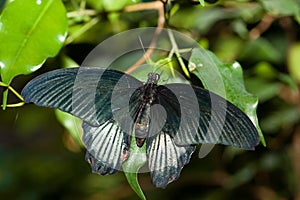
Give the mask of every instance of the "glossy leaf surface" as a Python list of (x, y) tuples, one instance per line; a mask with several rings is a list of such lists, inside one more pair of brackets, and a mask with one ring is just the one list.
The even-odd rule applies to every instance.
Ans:
[(6, 8), (3, 11), (0, 20), (0, 73), (3, 82), (9, 84), (14, 77), (21, 74), (28, 74), (38, 69), (43, 63), (47, 57), (55, 56), (60, 49), (66, 36), (67, 24), (66, 12), (64, 6), (60, 0), (38, 0), (34, 1), (30, 0), (16, 0), (7, 4)]
[(196, 75), (202, 82), (205, 88), (225, 98), (246, 113), (251, 120), (255, 125), (259, 133), (261, 142), (265, 145), (265, 141), (261, 130), (260, 129), (256, 113), (256, 109), (258, 104), (258, 98), (246, 91), (244, 84), (242, 70), (241, 66), (237, 62), (230, 64), (225, 64), (220, 61), (215, 55), (208, 51), (203, 49), (194, 49), (192, 53), (191, 57), (189, 61), (189, 65), (190, 71)]

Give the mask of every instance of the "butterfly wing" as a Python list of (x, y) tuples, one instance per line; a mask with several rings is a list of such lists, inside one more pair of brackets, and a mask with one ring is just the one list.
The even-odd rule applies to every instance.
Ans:
[(174, 139), (175, 143), (178, 145), (201, 144), (218, 144), (231, 145), (242, 149), (253, 150), (259, 141), (259, 138), (257, 130), (246, 114), (244, 113), (237, 107), (223, 98), (202, 88), (185, 84), (166, 84), (158, 87), (157, 103), (162, 105), (165, 109), (167, 113), (166, 123), (164, 126), (163, 131), (170, 134)]
[(185, 146), (177, 146), (174, 142), (170, 135), (162, 131), (161, 133), (153, 136), (147, 139), (147, 144), (146, 148), (149, 165), (150, 173), (153, 184), (157, 187), (165, 188), (169, 183), (176, 180), (180, 175), (182, 169), (189, 161), (191, 156), (195, 149), (195, 146), (191, 145)]
[[(22, 95), (26, 103), (30, 103), (31, 102), (39, 106), (43, 106), (47, 107), (56, 108), (69, 113), (80, 118), (84, 121), (94, 126), (98, 126), (110, 119), (113, 118), (114, 111), (118, 112), (118, 108), (129, 102), (129, 98), (136, 88), (140, 87), (142, 83), (133, 77), (117, 71), (91, 67), (82, 67), (78, 68), (68, 68), (55, 70), (41, 75), (29, 82), (22, 91)], [(116, 102), (113, 106), (111, 102), (113, 96)], [(124, 102), (127, 98), (128, 102)]]
[(132, 94), (142, 83), (136, 79), (121, 72), (96, 68), (83, 67), (81, 68), (70, 68), (55, 70), (44, 74), (34, 79), (28, 83), (22, 91), (22, 95), (26, 103), (32, 102), (37, 105), (60, 109), (80, 118), (84, 121), (82, 126), (84, 131), (83, 138), (87, 150), (86, 157), (87, 161), (91, 164), (93, 171), (102, 175), (115, 173), (120, 168), (122, 163), (126, 160), (129, 154), (129, 139), (131, 120), (129, 113), (129, 100)]
[(93, 173), (97, 173), (103, 175), (116, 173), (120, 169), (123, 162), (128, 158), (129, 154), (129, 135), (123, 132), (116, 122), (112, 120), (109, 120), (101, 125), (96, 127), (90, 125), (86, 123), (83, 123), (83, 129), (85, 134), (83, 136), (83, 141), (85, 144), (87, 149), (86, 156), (86, 160), (91, 164)]

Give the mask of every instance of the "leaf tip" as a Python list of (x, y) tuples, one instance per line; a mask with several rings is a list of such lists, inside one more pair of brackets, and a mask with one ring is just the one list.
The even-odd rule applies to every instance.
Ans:
[(260, 140), (263, 146), (266, 147), (266, 145), (267, 147), (266, 142), (263, 135), (261, 135), (260, 138)]

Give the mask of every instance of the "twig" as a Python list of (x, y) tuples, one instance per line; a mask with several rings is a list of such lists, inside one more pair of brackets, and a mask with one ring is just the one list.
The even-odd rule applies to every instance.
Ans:
[(171, 30), (168, 29), (168, 34), (170, 41), (172, 45), (172, 48), (170, 54), (169, 53), (169, 58), (171, 58), (173, 54), (175, 54), (177, 58), (179, 63), (182, 68), (183, 71), (187, 77), (190, 77), (188, 70), (180, 54), (178, 46), (176, 42), (173, 34)]
[[(7, 104), (6, 107), (12, 108), (19, 107), (23, 106), (25, 103), (26, 102), (18, 102), (20, 103), (11, 104)], [(0, 106), (3, 107), (3, 105)]]
[(86, 10), (81, 10), (69, 12), (67, 13), (67, 17), (70, 18), (77, 17), (78, 15), (83, 16), (95, 16), (99, 13), (95, 10), (89, 9), (84, 9)]
[(5, 106), (3, 105), (0, 106), (4, 109), (6, 108), (4, 107), (19, 107), (24, 105), (25, 103), (23, 98), (14, 88), (9, 85), (6, 84), (2, 82), (0, 82), (0, 86), (2, 87), (6, 87), (9, 90), (18, 98), (22, 101), (23, 102), (21, 102), (14, 104), (5, 104)]
[(275, 17), (268, 14), (266, 14), (262, 19), (259, 24), (252, 29), (251, 29), (249, 33), (249, 37), (251, 40), (255, 40), (256, 39), (269, 28), (275, 19)]
[(158, 12), (158, 18), (157, 27), (155, 31), (154, 35), (149, 47), (143, 56), (134, 64), (128, 69), (124, 72), (126, 73), (130, 73), (133, 71), (147, 60), (152, 54), (159, 35), (161, 32), (165, 22), (164, 11), (164, 4), (160, 1), (156, 1), (152, 2), (142, 3), (139, 4), (126, 7), (124, 9), (125, 12), (131, 12), (143, 10), (157, 10)]
[(71, 35), (69, 35), (65, 42), (66, 45), (71, 43), (72, 42), (83, 33), (99, 22), (99, 18), (93, 18), (93, 19), (84, 25), (77, 31), (75, 32)]
[(11, 91), (12, 93), (13, 91), (13, 95), (14, 94), (22, 101), (24, 101), (23, 97), (13, 88), (9, 85), (6, 84), (2, 82), (0, 82), (0, 86), (4, 87), (8, 87), (6, 88)]

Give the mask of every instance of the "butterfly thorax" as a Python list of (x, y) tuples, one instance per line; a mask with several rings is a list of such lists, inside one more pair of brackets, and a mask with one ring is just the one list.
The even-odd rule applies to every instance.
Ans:
[(159, 79), (159, 74), (153, 73), (149, 73), (147, 82), (140, 88), (142, 91), (140, 108), (139, 106), (138, 110), (137, 115), (135, 119), (134, 127), (137, 146), (141, 147), (144, 143), (147, 136), (149, 132), (150, 120), (150, 112), (151, 106), (153, 103), (155, 99), (157, 91), (157, 83)]
[(148, 75), (148, 79), (146, 83), (147, 84), (151, 83), (156, 84), (157, 84), (159, 79), (160, 79), (160, 75), (156, 73), (149, 73)]

